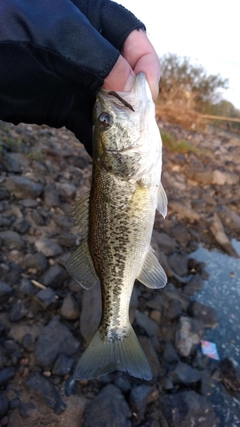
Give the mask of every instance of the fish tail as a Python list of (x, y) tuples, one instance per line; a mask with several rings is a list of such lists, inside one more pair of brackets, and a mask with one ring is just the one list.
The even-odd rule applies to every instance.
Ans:
[(95, 378), (99, 376), (104, 375), (116, 370), (127, 372), (132, 376), (143, 379), (148, 380), (152, 378), (151, 370), (148, 364), (145, 354), (142, 349), (134, 331), (130, 324), (127, 335), (119, 339), (109, 340), (109, 338), (102, 337), (98, 329), (91, 340), (87, 348), (81, 357), (76, 367), (74, 374), (74, 378), (78, 380), (86, 379), (87, 380)]

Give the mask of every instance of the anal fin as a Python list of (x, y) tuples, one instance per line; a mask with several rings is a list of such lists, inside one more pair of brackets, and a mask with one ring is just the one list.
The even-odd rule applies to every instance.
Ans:
[(161, 288), (165, 286), (167, 282), (167, 278), (166, 274), (155, 255), (153, 250), (150, 246), (149, 250), (146, 255), (145, 258), (141, 271), (137, 278), (139, 281), (149, 288), (154, 289)]

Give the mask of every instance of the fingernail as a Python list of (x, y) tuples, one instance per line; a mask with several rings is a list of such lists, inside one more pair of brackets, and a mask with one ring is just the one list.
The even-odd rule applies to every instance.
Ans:
[(127, 80), (124, 86), (123, 91), (126, 92), (130, 92), (132, 89), (134, 85), (135, 79), (135, 75), (132, 71), (129, 75)]

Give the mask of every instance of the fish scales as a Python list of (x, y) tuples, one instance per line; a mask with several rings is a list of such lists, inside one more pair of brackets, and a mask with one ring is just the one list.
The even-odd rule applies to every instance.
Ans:
[(83, 238), (79, 247), (66, 263), (66, 268), (76, 281), (88, 290), (100, 279), (102, 292), (102, 317), (99, 327), (79, 361), (74, 374), (76, 379), (90, 379), (117, 370), (125, 371), (138, 378), (151, 379), (151, 372), (147, 360), (129, 321), (129, 306), (134, 282), (136, 278), (151, 289), (160, 288), (166, 285), (167, 278), (152, 250), (150, 243), (156, 208), (165, 217), (167, 208), (167, 199), (160, 181), (162, 161), (162, 150), (160, 134), (155, 119), (155, 112), (150, 90), (143, 72), (138, 74), (132, 93), (115, 93), (102, 90), (98, 93), (94, 110), (93, 145), (93, 175), (90, 195), (82, 195), (74, 213), (76, 223), (82, 228)]

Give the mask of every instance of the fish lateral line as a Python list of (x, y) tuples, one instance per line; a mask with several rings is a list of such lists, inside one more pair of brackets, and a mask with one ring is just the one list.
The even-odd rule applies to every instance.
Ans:
[(123, 103), (122, 104), (134, 112), (135, 112), (135, 111), (131, 104), (124, 100), (117, 92), (113, 91), (109, 91), (108, 94), (114, 96), (119, 100)]

